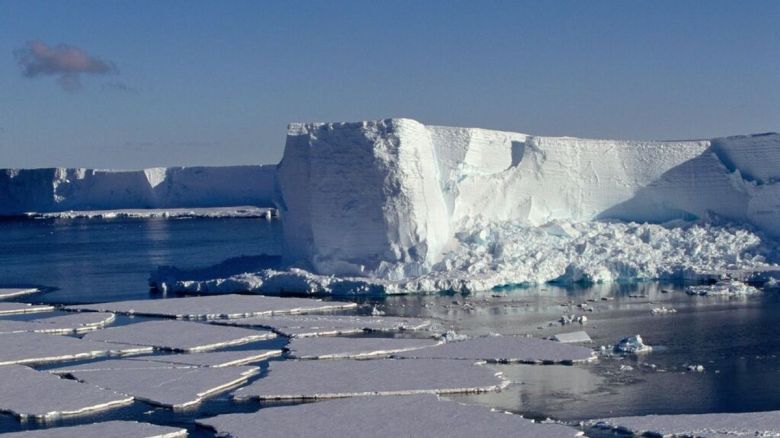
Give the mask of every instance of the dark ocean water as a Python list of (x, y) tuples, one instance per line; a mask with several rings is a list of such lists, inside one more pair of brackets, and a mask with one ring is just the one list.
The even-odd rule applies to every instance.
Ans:
[[(780, 410), (780, 293), (772, 292), (736, 299), (685, 296), (680, 285), (635, 284), (582, 288), (543, 287), (457, 295), (443, 293), (362, 299), (365, 304), (376, 305), (390, 315), (433, 317), (449, 328), (468, 335), (523, 334), (544, 337), (565, 331), (586, 330), (594, 341), (593, 347), (614, 344), (620, 337), (639, 333), (656, 349), (646, 355), (599, 359), (596, 363), (577, 366), (501, 365), (495, 367), (515, 382), (502, 393), (452, 397), (458, 400), (512, 411), (536, 418), (553, 418), (571, 422), (600, 417), (624, 415)], [(238, 255), (279, 254), (281, 231), (279, 222), (256, 219), (83, 219), (75, 220), (0, 220), (0, 287), (34, 285), (49, 288), (48, 292), (27, 297), (30, 302), (72, 303), (160, 297), (149, 293), (147, 281), (150, 272), (160, 265), (187, 267), (208, 266)], [(214, 436), (211, 431), (194, 426), (193, 419), (225, 412), (251, 412), (269, 406), (258, 403), (235, 403), (225, 393), (191, 410), (177, 413), (138, 402), (128, 407), (96, 415), (59, 420), (49, 424), (21, 423), (9, 415), (0, 415), (0, 432), (117, 419), (130, 419), (187, 427), (193, 436)], [(562, 327), (551, 323), (567, 312), (587, 314), (588, 324)], [(677, 313), (652, 317), (649, 309), (663, 305), (677, 309)], [(283, 347), (283, 338), (235, 348)], [(702, 364), (704, 373), (686, 371), (687, 364)], [(576, 307), (587, 302), (592, 312)], [(133, 322), (120, 317), (117, 324)]]

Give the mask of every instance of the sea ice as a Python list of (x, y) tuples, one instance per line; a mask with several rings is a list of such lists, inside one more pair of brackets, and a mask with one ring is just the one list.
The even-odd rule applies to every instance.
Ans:
[(54, 310), (54, 307), (49, 305), (34, 305), (26, 303), (4, 302), (0, 302), (0, 315), (8, 315), (29, 313), (42, 312), (46, 312)]
[(313, 337), (293, 339), (287, 347), (290, 351), (291, 356), (300, 359), (327, 359), (380, 357), (438, 345), (442, 342), (428, 339), (416, 339), (369, 337), (361, 338), (338, 337)]
[(158, 355), (133, 358), (132, 360), (152, 361), (177, 365), (207, 366), (216, 368), (230, 366), (235, 366), (258, 362), (282, 355), (282, 350), (249, 350), (245, 351), (207, 352), (203, 353), (181, 354)]
[(60, 378), (46, 372), (40, 372), (24, 366), (11, 365), (0, 368), (0, 411), (11, 413), (22, 419), (47, 419), (70, 415), (82, 414), (94, 411), (110, 409), (131, 403), (133, 398), (91, 385)]
[(0, 288), (0, 300), (3, 300), (20, 296), (27, 295), (39, 292), (39, 289), (35, 288)]
[(392, 359), (370, 360), (345, 359), (336, 361), (282, 361), (269, 363), (269, 374), (234, 392), (234, 398), (238, 400), (256, 399), (269, 400), (334, 398), (375, 395), (397, 395), (426, 393), (449, 394), (500, 390), (508, 384), (496, 372), (485, 367), (464, 361), (432, 360), (396, 360)]
[(358, 307), (356, 303), (332, 301), (326, 301), (304, 298), (286, 298), (251, 295), (230, 295), (162, 299), (156, 300), (136, 300), (74, 306), (70, 306), (69, 310), (107, 311), (125, 314), (130, 314), (165, 317), (171, 317), (181, 319), (209, 319), (242, 318), (253, 316), (268, 316), (278, 314), (290, 314), (333, 311)]
[(649, 352), (652, 351), (652, 347), (648, 345), (644, 344), (643, 340), (641, 336), (637, 334), (637, 335), (627, 337), (623, 338), (614, 345), (613, 350), (617, 353), (627, 353), (632, 354)]
[(284, 336), (299, 338), (317, 336), (355, 334), (365, 332), (392, 332), (421, 330), (430, 327), (432, 321), (418, 318), (343, 315), (284, 315), (280, 316), (242, 318), (215, 322), (219, 324), (253, 327), (262, 327), (271, 329)]
[(631, 432), (636, 436), (643, 436), (648, 435), (664, 437), (692, 436), (701, 437), (723, 437), (732, 436), (775, 437), (780, 436), (780, 411), (770, 411), (766, 412), (742, 413), (724, 413), (681, 415), (655, 415), (611, 418), (591, 421), (590, 425), (602, 428), (608, 428)]
[(17, 364), (38, 364), (86, 359), (109, 355), (120, 355), (146, 353), (152, 352), (152, 348), (92, 341), (65, 336), (57, 336), (48, 334), (30, 333), (0, 334), (0, 365)]
[(563, 343), (588, 343), (593, 341), (585, 331), (574, 331), (576, 332), (562, 333), (556, 334), (553, 338), (555, 341)]
[(433, 395), (411, 395), (413, 396), (351, 398), (264, 409), (250, 414), (229, 414), (197, 420), (198, 424), (212, 428), (220, 434), (228, 434), (234, 438), (253, 438), (261, 431), (264, 437), (278, 437), (328, 436), (346, 438), (361, 438), (366, 436), (390, 438), (420, 436), (432, 437), (469, 438), (477, 436), (536, 438), (570, 438), (583, 435), (577, 429), (555, 424), (540, 424), (517, 415), (494, 411), (484, 407), (464, 405), (451, 401), (439, 400)]
[(196, 322), (167, 320), (160, 321), (147, 321), (98, 331), (89, 333), (84, 336), (84, 340), (147, 346), (165, 350), (188, 352), (204, 351), (257, 341), (270, 339), (276, 336), (273, 332), (215, 325)]
[(137, 399), (161, 406), (177, 409), (184, 408), (198, 403), (204, 399), (244, 383), (253, 375), (259, 372), (259, 368), (242, 366), (228, 367), (191, 367), (151, 362), (145, 365), (141, 361), (119, 360), (108, 360), (97, 364), (84, 364), (50, 371), (66, 374), (84, 382), (131, 395)]
[(114, 313), (110, 313), (88, 312), (90, 313), (73, 313), (51, 317), (23, 321), (7, 320), (0, 320), (0, 334), (29, 332), (36, 333), (59, 334), (77, 334), (99, 329), (114, 321), (115, 317)]
[(590, 361), (595, 358), (595, 353), (589, 348), (551, 341), (518, 336), (486, 336), (488, 337), (472, 338), (464, 341), (450, 342), (433, 347), (395, 354), (394, 357), (416, 359), (449, 359), (480, 360), (495, 363), (517, 363), (546, 364), (561, 363), (566, 364)]
[(24, 431), (4, 434), (6, 438), (103, 438), (107, 437), (116, 438), (187, 438), (187, 430), (179, 428), (142, 423), (134, 421), (107, 421), (93, 424)]
[(187, 430), (179, 428), (142, 423), (134, 421), (107, 421), (93, 424), (24, 431), (4, 434), (6, 438), (103, 438), (107, 437), (116, 438), (187, 438)]

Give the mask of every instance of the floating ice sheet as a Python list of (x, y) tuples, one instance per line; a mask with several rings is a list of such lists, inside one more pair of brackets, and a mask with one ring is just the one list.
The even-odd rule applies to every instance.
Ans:
[(57, 427), (48, 429), (34, 430), (3, 434), (8, 438), (102, 438), (106, 437), (117, 438), (184, 438), (188, 435), (186, 429), (142, 423), (133, 421), (108, 421), (94, 424), (65, 427)]
[(13, 298), (20, 296), (27, 295), (39, 292), (38, 288), (0, 288), (0, 300), (3, 300)]
[(40, 364), (44, 363), (86, 359), (109, 355), (135, 354), (151, 352), (153, 348), (127, 345), (122, 345), (105, 342), (95, 342), (71, 337), (34, 333), (20, 333), (16, 334), (0, 334), (0, 365), (19, 364)]
[(106, 313), (91, 312), (87, 313), (71, 313), (53, 317), (22, 321), (0, 320), (0, 334), (30, 332), (35, 333), (64, 334), (83, 333), (88, 331), (97, 330), (114, 321), (116, 316), (112, 313)]
[(780, 436), (780, 411), (770, 411), (768, 412), (742, 413), (726, 413), (683, 415), (656, 415), (612, 418), (591, 421), (590, 424), (602, 428), (609, 428), (632, 432), (637, 436), (649, 435), (666, 437), (679, 436), (714, 437), (737, 436), (759, 436), (763, 437)]
[(563, 343), (588, 343), (593, 341), (588, 334), (584, 331), (576, 331), (574, 332), (562, 333), (556, 334), (553, 338), (555, 341)]
[(244, 351), (208, 352), (204, 353), (182, 354), (163, 355), (140, 357), (134, 360), (152, 361), (169, 364), (182, 365), (217, 367), (235, 366), (262, 361), (282, 354), (282, 350), (250, 350)]
[(261, 327), (269, 328), (285, 336), (292, 337), (303, 337), (352, 334), (367, 332), (391, 332), (420, 330), (431, 326), (431, 321), (417, 318), (367, 316), (347, 315), (281, 315), (283, 316), (253, 317), (218, 321), (216, 323), (240, 326)]
[(91, 385), (59, 378), (54, 375), (44, 372), (40, 372), (24, 366), (13, 365), (4, 367), (0, 371), (0, 411), (11, 413), (22, 419), (42, 419), (55, 418), (60, 416), (75, 415), (100, 410), (110, 409), (131, 403), (133, 398)]
[(268, 316), (276, 314), (290, 314), (332, 311), (353, 308), (357, 307), (356, 303), (332, 301), (326, 301), (304, 298), (286, 298), (252, 295), (232, 295), (226, 295), (179, 298), (152, 300), (137, 300), (73, 306), (68, 308), (72, 310), (107, 311), (125, 314), (133, 314), (150, 316), (171, 317), (182, 319), (208, 319), (241, 318), (253, 316)]
[(0, 315), (8, 315), (29, 313), (40, 312), (45, 312), (54, 310), (54, 307), (49, 305), (34, 305), (26, 303), (0, 302)]
[(242, 366), (228, 367), (191, 367), (153, 362), (146, 364), (140, 361), (121, 360), (115, 361), (108, 360), (101, 363), (97, 367), (93, 364), (85, 364), (51, 371), (71, 375), (78, 380), (131, 395), (137, 399), (158, 405), (176, 409), (191, 406), (213, 395), (246, 382), (249, 377), (259, 372), (259, 368)]
[(383, 356), (423, 348), (435, 346), (442, 342), (429, 339), (404, 339), (371, 337), (363, 338), (333, 337), (294, 338), (288, 345), (292, 356), (301, 359), (325, 359), (348, 358), (363, 358)]
[(268, 375), (235, 392), (234, 397), (238, 400), (252, 399), (269, 400), (329, 398), (375, 395), (398, 395), (428, 393), (462, 393), (499, 390), (508, 383), (500, 377), (499, 373), (482, 366), (463, 361), (419, 360), (356, 360), (347, 359), (335, 361), (282, 361), (270, 363)]
[(507, 363), (573, 363), (589, 361), (595, 357), (594, 352), (588, 348), (546, 340), (515, 336), (489, 336), (448, 343), (434, 347), (397, 354), (394, 356), (404, 358), (482, 360), (490, 362)]
[(273, 332), (221, 326), (195, 322), (165, 320), (161, 321), (149, 321), (112, 328), (90, 333), (84, 336), (86, 340), (148, 346), (166, 350), (188, 352), (211, 350), (234, 345), (274, 338), (276, 336)]
[(143, 360), (140, 357), (139, 360), (121, 359), (110, 359), (72, 365), (66, 365), (48, 369), (49, 372), (61, 375), (69, 374), (73, 372), (115, 371), (143, 370), (180, 368), (184, 369), (197, 367), (192, 365), (176, 364)]
[(518, 416), (494, 411), (483, 407), (463, 405), (455, 402), (439, 400), (433, 395), (415, 395), (399, 397), (370, 397), (355, 399), (330, 400), (293, 406), (275, 407), (248, 414), (229, 414), (198, 420), (197, 423), (215, 429), (218, 433), (227, 434), (235, 438), (254, 438), (261, 430), (264, 437), (331, 436), (345, 438), (370, 436), (377, 437), (399, 437), (424, 436), (429, 437), (468, 438), (478, 436), (499, 436), (553, 438), (569, 438), (581, 435), (578, 430), (561, 425), (536, 423)]

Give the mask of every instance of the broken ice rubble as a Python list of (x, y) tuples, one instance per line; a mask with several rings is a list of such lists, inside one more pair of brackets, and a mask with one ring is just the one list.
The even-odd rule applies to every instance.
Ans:
[(737, 436), (774, 437), (780, 436), (780, 411), (769, 411), (767, 412), (695, 414), (691, 415), (656, 415), (610, 418), (591, 421), (591, 425), (600, 428), (607, 428), (630, 432), (637, 436), (656, 436), (669, 437), (676, 436), (716, 437)]
[(430, 326), (432, 321), (416, 318), (364, 316), (352, 315), (279, 315), (281, 316), (254, 317), (215, 321), (215, 323), (221, 324), (252, 327), (262, 327), (271, 329), (280, 334), (290, 337), (301, 337), (355, 334), (365, 332), (390, 332), (422, 330)]
[(626, 353), (630, 354), (643, 353), (652, 351), (652, 347), (648, 345), (644, 344), (642, 337), (639, 335), (635, 335), (633, 336), (625, 337), (619, 341), (614, 345), (613, 350), (617, 353)]
[(187, 438), (187, 429), (143, 423), (132, 421), (107, 421), (93, 424), (24, 431), (4, 434), (6, 438), (103, 438), (107, 437), (116, 438)]
[(294, 339), (288, 345), (291, 356), (300, 359), (322, 359), (379, 357), (438, 345), (442, 342), (427, 339), (415, 339), (368, 337), (362, 338), (336, 337), (311, 337)]
[(255, 438), (261, 430), (264, 437), (280, 437), (326, 436), (346, 438), (361, 438), (367, 436), (387, 438), (421, 436), (432, 437), (469, 438), (477, 436), (536, 438), (571, 438), (582, 435), (577, 429), (555, 424), (540, 424), (517, 415), (494, 411), (484, 407), (463, 405), (452, 401), (439, 400), (435, 395), (414, 395), (393, 397), (366, 397), (358, 399), (331, 400), (293, 406), (275, 407), (248, 414), (229, 414), (197, 420), (198, 424), (212, 428), (220, 434), (228, 434), (234, 438)]

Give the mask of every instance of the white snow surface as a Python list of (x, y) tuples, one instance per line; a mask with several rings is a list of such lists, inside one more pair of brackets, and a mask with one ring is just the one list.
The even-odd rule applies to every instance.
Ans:
[(696, 414), (686, 415), (656, 415), (610, 418), (588, 422), (602, 428), (611, 428), (632, 432), (637, 436), (649, 435), (662, 437), (683, 436), (710, 437), (780, 437), (780, 411), (770, 411), (766, 412)]
[(184, 438), (188, 435), (186, 429), (151, 424), (132, 421), (107, 421), (85, 425), (71, 426), (9, 433), (3, 434), (8, 438), (103, 438), (107, 437), (116, 438)]
[(433, 394), (397, 397), (366, 397), (358, 399), (331, 400), (286, 407), (275, 407), (248, 414), (230, 414), (197, 420), (198, 424), (210, 427), (222, 434), (227, 434), (235, 438), (254, 438), (260, 430), (267, 437), (286, 437), (323, 436), (347, 438), (355, 438), (368, 436), (389, 438), (414, 436), (458, 438), (469, 438), (477, 436), (535, 438), (569, 438), (583, 435), (575, 429), (555, 424), (539, 424), (516, 415), (511, 415), (481, 407), (464, 405), (451, 401), (439, 400)]

